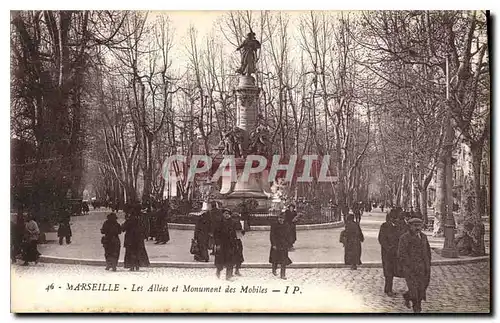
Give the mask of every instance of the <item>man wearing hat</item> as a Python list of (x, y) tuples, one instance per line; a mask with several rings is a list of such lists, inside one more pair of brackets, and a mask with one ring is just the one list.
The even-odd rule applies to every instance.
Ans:
[(237, 276), (241, 276), (240, 270), (241, 266), (244, 261), (243, 250), (242, 238), (245, 234), (244, 225), (240, 215), (236, 213), (232, 213), (232, 218), (234, 226), (236, 232), (235, 249), (235, 269), (234, 274)]
[(278, 265), (281, 265), (280, 278), (282, 279), (286, 279), (286, 266), (292, 263), (292, 262), (288, 255), (288, 251), (289, 241), (288, 237), (289, 231), (287, 224), (285, 222), (285, 214), (281, 212), (278, 216), (277, 222), (271, 225), (270, 235), (271, 247), (270, 252), (269, 261), (272, 265), (272, 271), (273, 275), (277, 276), (277, 269)]
[(113, 269), (111, 270), (116, 271), (117, 266), (120, 253), (120, 242), (119, 235), (121, 234), (122, 230), (120, 225), (117, 221), (117, 217), (115, 213), (109, 213), (107, 216), (107, 220), (103, 224), (100, 232), (104, 235), (101, 239), (101, 243), (103, 244), (105, 254), (106, 266), (106, 270)]
[(378, 240), (381, 246), (381, 255), (385, 282), (384, 293), (391, 297), (394, 297), (393, 289), (393, 277), (400, 277), (398, 267), (399, 267), (397, 254), (400, 235), (399, 226), (397, 225), (398, 217), (397, 210), (393, 209), (387, 214), (386, 221), (381, 226), (379, 231)]
[(226, 280), (231, 280), (233, 276), (233, 268), (237, 261), (237, 237), (236, 230), (233, 219), (231, 217), (231, 211), (228, 209), (223, 209), (222, 214), (223, 218), (219, 225), (217, 225), (214, 231), (214, 238), (215, 244), (214, 248), (215, 252), (215, 264), (217, 268), (216, 275), (219, 279), (220, 274), (224, 267), (226, 267)]
[(417, 313), (421, 312), (421, 301), (426, 299), (426, 290), (430, 281), (431, 250), (426, 235), (421, 232), (423, 221), (418, 218), (411, 218), (408, 222), (409, 226), (409, 230), (400, 237), (398, 249), (398, 254), (403, 276), (405, 279), (409, 290), (403, 294), (405, 301), (405, 306), (410, 308), (410, 300), (412, 303), (413, 311)]
[(294, 204), (290, 204), (284, 214), (285, 223), (288, 225), (289, 232), (288, 236), (289, 242), (289, 251), (293, 251), (294, 249), (294, 243), (296, 242), (297, 238), (296, 227), (296, 223), (298, 220), (298, 216), (296, 211), (295, 210), (295, 206)]
[(209, 219), (210, 224), (209, 229), (209, 249), (212, 249), (211, 255), (215, 255), (215, 251), (214, 234), (215, 231), (220, 224), (222, 220), (223, 219), (221, 210), (218, 206), (218, 204), (216, 201), (212, 201), (210, 205), (210, 209), (208, 210), (209, 214)]

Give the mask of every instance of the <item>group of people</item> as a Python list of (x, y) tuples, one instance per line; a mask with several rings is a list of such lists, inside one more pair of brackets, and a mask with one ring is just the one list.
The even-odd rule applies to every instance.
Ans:
[(400, 277), (405, 279), (408, 289), (403, 295), (405, 304), (408, 308), (412, 307), (414, 312), (421, 312), (421, 302), (426, 299), (426, 290), (429, 284), (430, 280), (431, 249), (427, 238), (425, 234), (421, 232), (424, 224), (421, 218), (399, 208), (390, 209), (385, 221), (381, 226), (378, 237), (381, 248), (382, 263), (385, 280), (384, 293), (391, 297), (396, 296), (392, 290), (394, 277)]
[(125, 222), (120, 225), (117, 220), (117, 216), (115, 212), (109, 213), (101, 229), (102, 237), (101, 242), (104, 248), (106, 263), (106, 270), (111, 270), (116, 271), (121, 247), (120, 236), (122, 232), (125, 232), (123, 245), (125, 248), (124, 267), (132, 271), (137, 271), (142, 267), (148, 267), (150, 264), (148, 255), (145, 246), (145, 241), (155, 240), (155, 244), (166, 244), (170, 239), (168, 227), (169, 207), (167, 203), (163, 203), (160, 205), (149, 206), (143, 213), (141, 204), (124, 204)]
[[(209, 262), (209, 250), (211, 250), (210, 254), (215, 256), (214, 263), (217, 269), (216, 276), (220, 277), (222, 270), (226, 267), (226, 279), (231, 280), (233, 275), (241, 276), (240, 268), (244, 260), (242, 239), (245, 234), (248, 227), (239, 215), (228, 209), (222, 209), (218, 208), (217, 202), (211, 202), (211, 209), (201, 214), (195, 226), (194, 236), (192, 240), (191, 251), (196, 261)], [(276, 222), (271, 225), (270, 236), (271, 247), (270, 250), (269, 261), (272, 265), (272, 273), (277, 276), (277, 266), (281, 265), (280, 277), (286, 280), (286, 266), (290, 264), (291, 260), (288, 256), (288, 251), (293, 250), (293, 246), (296, 240), (296, 224), (298, 217), (294, 205), (290, 205), (287, 210), (281, 213), (278, 217)]]
[(353, 214), (355, 222), (360, 223), (362, 214), (365, 212), (372, 212), (372, 203), (368, 201), (366, 202), (361, 201), (353, 202), (350, 208), (347, 204), (339, 205), (331, 199), (329, 203), (333, 211), (335, 221), (339, 221), (343, 219), (345, 224), (347, 221), (347, 217), (349, 214)]
[(102, 235), (101, 242), (104, 248), (106, 263), (106, 270), (111, 270), (116, 271), (121, 249), (120, 235), (123, 231), (125, 233), (123, 245), (125, 249), (124, 267), (132, 271), (137, 271), (142, 267), (148, 267), (150, 264), (148, 255), (145, 246), (145, 241), (156, 237), (156, 244), (164, 244), (169, 241), (167, 217), (165, 208), (144, 213), (141, 213), (141, 205), (129, 205), (125, 211), (125, 222), (122, 224), (118, 223), (116, 213), (113, 212), (107, 215), (107, 219), (103, 224), (101, 231)]
[[(407, 284), (408, 291), (403, 294), (405, 305), (417, 313), (421, 311), (421, 302), (426, 299), (426, 290), (429, 284), (430, 278), (431, 251), (427, 237), (422, 231), (424, 223), (418, 212), (407, 212), (398, 207), (390, 210), (386, 216), (386, 220), (381, 226), (378, 236), (378, 240), (381, 246), (381, 253), (384, 277), (385, 279), (384, 294), (394, 298), (393, 283), (394, 277), (404, 278)], [(358, 221), (355, 221), (355, 214), (348, 214), (345, 223), (345, 228), (340, 235), (340, 241), (344, 246), (344, 263), (354, 270), (361, 264), (361, 245), (364, 240), (364, 236)]]
[[(417, 312), (421, 312), (421, 302), (426, 299), (426, 292), (430, 279), (431, 250), (426, 235), (421, 232), (424, 224), (420, 212), (407, 212), (399, 208), (393, 208), (388, 212), (385, 222), (381, 225), (378, 237), (381, 248), (381, 255), (385, 280), (384, 293), (394, 298), (393, 285), (394, 277), (404, 278), (409, 290), (403, 294), (405, 305)], [(107, 215), (107, 219), (103, 224), (101, 230), (107, 270), (116, 271), (121, 249), (120, 235), (125, 232), (123, 244), (125, 250), (124, 267), (134, 272), (150, 265), (149, 259), (144, 242), (155, 238), (157, 244), (164, 244), (169, 241), (168, 224), (168, 205), (162, 205), (158, 208), (149, 209), (146, 213), (141, 212), (141, 205), (128, 205), (125, 209), (125, 222), (120, 225), (114, 212)], [(220, 277), (224, 267), (226, 280), (231, 280), (233, 275), (241, 276), (240, 269), (244, 261), (242, 240), (248, 227), (240, 215), (228, 209), (219, 208), (217, 202), (212, 202), (209, 209), (201, 214), (196, 224), (192, 241), (191, 251), (196, 261), (209, 262), (211, 254), (215, 256), (216, 277)], [(286, 279), (286, 267), (292, 262), (288, 254), (293, 248), (296, 238), (296, 224), (298, 216), (293, 203), (277, 216), (277, 220), (271, 224), (269, 261), (272, 265), (272, 272), (275, 277), (280, 266), (280, 278)], [(24, 261), (23, 265), (27, 265), (31, 262), (37, 263), (40, 255), (37, 246), (40, 235), (40, 229), (33, 217), (20, 214), (11, 222), (11, 259), (14, 264), (19, 257)], [(361, 247), (364, 237), (356, 213), (362, 209), (355, 207), (345, 218), (345, 227), (340, 236), (340, 241), (344, 247), (344, 263), (354, 270), (361, 264)], [(65, 239), (67, 244), (71, 243), (71, 230), (68, 217), (63, 217), (59, 224), (58, 236), (60, 245)]]
[(40, 230), (38, 225), (33, 216), (28, 215), (18, 214), (15, 219), (11, 219), (11, 262), (16, 264), (18, 257), (23, 261), (23, 266), (28, 266), (30, 262), (37, 264), (40, 256), (40, 254), (37, 247), (40, 236)]
[[(149, 206), (144, 213), (141, 213), (141, 226), (143, 227), (145, 239), (148, 240), (155, 240), (155, 244), (161, 244), (163, 245), (170, 241), (170, 236), (168, 226), (168, 221), (170, 217), (170, 208), (166, 202), (158, 205)], [(130, 207), (125, 207), (125, 212), (128, 212)]]

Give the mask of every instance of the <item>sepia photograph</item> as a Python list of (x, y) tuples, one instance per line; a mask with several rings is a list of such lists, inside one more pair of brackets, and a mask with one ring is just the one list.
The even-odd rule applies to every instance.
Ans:
[(473, 10), (222, 10), (216, 11), (130, 10), (80, 10), (10, 10), (10, 313), (238, 313), (461, 314), (492, 315), (490, 223), (492, 215), (491, 152), (491, 88), (492, 14), (486, 7)]

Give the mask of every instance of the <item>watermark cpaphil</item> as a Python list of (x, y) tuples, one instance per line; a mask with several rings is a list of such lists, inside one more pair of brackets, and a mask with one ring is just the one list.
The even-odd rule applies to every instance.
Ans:
[(330, 155), (325, 155), (321, 156), (317, 155), (304, 155), (299, 158), (296, 154), (286, 158), (279, 155), (275, 155), (269, 158), (259, 155), (249, 155), (245, 158), (236, 158), (232, 155), (227, 155), (222, 158), (212, 159), (212, 157), (205, 155), (192, 155), (189, 159), (183, 155), (172, 155), (167, 158), (163, 164), (163, 170), (162, 174), (165, 180), (169, 181), (178, 180), (177, 177), (172, 177), (173, 164), (187, 182), (193, 182), (198, 175), (204, 178), (210, 177), (210, 182), (217, 182), (221, 177), (230, 178), (232, 182), (248, 182), (252, 174), (260, 174), (267, 173), (267, 180), (272, 183), (278, 178), (282, 178), (286, 183), (294, 180), (298, 182), (311, 182), (315, 180), (318, 182), (335, 182), (338, 176), (333, 176), (330, 167)]

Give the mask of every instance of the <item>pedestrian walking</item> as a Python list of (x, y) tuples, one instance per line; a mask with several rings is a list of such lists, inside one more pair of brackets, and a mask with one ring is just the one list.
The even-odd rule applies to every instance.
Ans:
[(66, 244), (71, 244), (71, 240), (72, 234), (69, 215), (65, 215), (59, 222), (58, 232), (59, 244), (62, 245), (64, 240), (66, 241)]
[(236, 262), (236, 241), (237, 237), (234, 222), (231, 218), (231, 211), (225, 208), (222, 212), (223, 219), (216, 227), (214, 231), (215, 253), (215, 263), (217, 270), (215, 275), (219, 278), (223, 268), (226, 268), (226, 280), (231, 280), (233, 276), (233, 268)]
[(361, 218), (361, 211), (359, 203), (354, 203), (352, 207), (352, 211), (354, 215), (355, 223), (356, 221), (359, 225)]
[(431, 250), (426, 235), (421, 232), (423, 221), (418, 218), (413, 218), (408, 221), (409, 225), (409, 231), (403, 234), (400, 238), (398, 249), (398, 255), (401, 266), (402, 272), (407, 284), (408, 290), (403, 296), (405, 301), (405, 306), (410, 308), (410, 302), (415, 313), (421, 312), (421, 304), (422, 300), (426, 300), (426, 291), (430, 281)]
[(142, 212), (142, 210), (139, 210), (139, 220), (141, 228), (141, 230), (143, 234), (143, 238), (145, 241), (149, 240), (150, 232), (150, 224), (149, 217), (151, 213), (151, 209), (149, 208), (144, 211), (146, 212)]
[(215, 255), (215, 244), (214, 233), (215, 231), (222, 221), (223, 218), (221, 209), (218, 208), (218, 205), (216, 201), (212, 201), (210, 205), (211, 205), (210, 212), (209, 210), (210, 217), (210, 221), (209, 242), (209, 249), (212, 249), (211, 255)]
[(24, 237), (24, 247), (23, 254), (24, 266), (28, 266), (29, 262), (33, 262), (38, 263), (39, 256), (41, 255), (38, 250), (37, 246), (40, 235), (40, 231), (37, 223), (32, 215), (31, 215), (26, 218)]
[(149, 212), (147, 217), (149, 229), (149, 234), (147, 238), (147, 240), (155, 240), (158, 236), (158, 213), (160, 212), (159, 207), (157, 203), (153, 203), (152, 207), (151, 212)]
[(85, 200), (82, 204), (82, 212), (84, 215), (88, 215), (89, 211), (89, 206), (87, 202)]
[(170, 241), (169, 231), (168, 227), (168, 223), (170, 214), (170, 208), (168, 204), (168, 202), (164, 201), (166, 202), (163, 202), (160, 208), (159, 212), (157, 212), (157, 238), (155, 244), (165, 244)]
[(285, 212), (284, 217), (285, 215), (285, 222), (288, 226), (289, 230), (288, 238), (289, 240), (289, 251), (293, 251), (294, 249), (294, 243), (295, 243), (297, 239), (296, 228), (296, 223), (298, 220), (298, 216), (294, 204), (290, 204)]
[(244, 261), (243, 250), (243, 246), (242, 239), (245, 234), (245, 230), (243, 221), (240, 216), (239, 216), (235, 213), (234, 212), (232, 218), (233, 220), (236, 233), (235, 250), (235, 270), (234, 274), (237, 276), (241, 276), (240, 270), (241, 266)]
[(281, 212), (278, 217), (276, 222), (271, 225), (270, 236), (271, 247), (270, 250), (269, 261), (272, 265), (272, 271), (273, 275), (277, 276), (277, 270), (279, 264), (280, 266), (280, 278), (286, 280), (286, 266), (290, 265), (292, 262), (288, 255), (289, 238), (288, 237), (289, 231), (288, 226), (285, 222), (285, 214)]
[(397, 224), (398, 219), (396, 210), (392, 210), (387, 214), (386, 221), (381, 226), (378, 236), (378, 240), (381, 246), (381, 253), (383, 269), (383, 273), (385, 278), (384, 293), (391, 297), (395, 295), (393, 292), (393, 277), (402, 277), (399, 270), (398, 256), (397, 255), (400, 236), (399, 228)]
[(124, 245), (125, 249), (126, 249), (124, 261), (124, 266), (131, 271), (138, 271), (140, 267), (147, 267), (150, 265), (149, 260), (144, 243), (144, 233), (142, 232), (139, 217), (140, 208), (131, 205), (130, 215), (122, 226), (122, 231), (125, 232)]
[(194, 261), (209, 262), (209, 256), (208, 252), (209, 246), (210, 220), (210, 212), (205, 210), (200, 216), (195, 226), (194, 234), (194, 238), (197, 244), (198, 248), (198, 252), (194, 256)]
[(111, 270), (116, 271), (117, 266), (120, 254), (120, 242), (119, 235), (121, 234), (122, 230), (120, 225), (117, 221), (117, 215), (114, 213), (110, 213), (107, 215), (107, 219), (103, 224), (101, 231), (104, 236), (100, 239), (104, 249), (104, 253), (106, 264), (106, 270), (113, 269)]
[(354, 214), (349, 214), (346, 219), (345, 229), (341, 232), (340, 241), (344, 246), (344, 263), (351, 266), (351, 269), (356, 270), (358, 265), (362, 265), (361, 258), (361, 250), (362, 252), (361, 244), (364, 240), (363, 234), (359, 224), (354, 221)]

